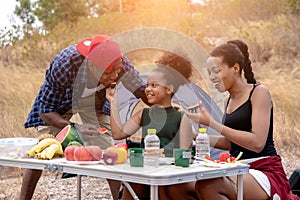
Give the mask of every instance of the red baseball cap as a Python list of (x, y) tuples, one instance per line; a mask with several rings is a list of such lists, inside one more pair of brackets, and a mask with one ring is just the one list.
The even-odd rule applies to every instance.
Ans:
[(113, 39), (109, 36), (103, 35), (99, 35), (92, 38), (89, 38), (82, 41), (77, 44), (76, 47), (80, 54), (89, 59), (92, 63), (101, 68), (106, 70), (107, 71), (111, 71), (115, 68), (121, 66), (116, 66), (115, 62), (120, 63), (120, 60), (122, 60), (122, 55), (120, 47), (118, 43), (112, 40)]

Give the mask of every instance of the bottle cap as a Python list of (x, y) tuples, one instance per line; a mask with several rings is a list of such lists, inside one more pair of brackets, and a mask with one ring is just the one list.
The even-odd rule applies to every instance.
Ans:
[(199, 129), (199, 133), (206, 133), (207, 131), (207, 129), (203, 127), (202, 127), (200, 128)]
[(150, 134), (156, 134), (156, 129), (147, 129), (147, 133)]

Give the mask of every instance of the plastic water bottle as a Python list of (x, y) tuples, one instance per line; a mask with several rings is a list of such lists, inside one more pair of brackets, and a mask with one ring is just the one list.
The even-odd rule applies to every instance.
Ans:
[(156, 129), (148, 129), (147, 132), (147, 134), (144, 140), (145, 147), (144, 156), (144, 165), (147, 166), (158, 167), (159, 165), (160, 147), (160, 140), (158, 136), (156, 134)]
[(210, 156), (210, 143), (209, 136), (207, 134), (207, 129), (205, 128), (199, 128), (199, 132), (196, 138), (196, 152), (195, 157), (196, 155), (196, 161), (198, 161), (205, 156)]

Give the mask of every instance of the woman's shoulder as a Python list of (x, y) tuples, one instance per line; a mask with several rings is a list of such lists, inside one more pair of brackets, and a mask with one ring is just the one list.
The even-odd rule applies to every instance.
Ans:
[(260, 100), (268, 102), (272, 101), (271, 100), (271, 95), (269, 90), (267, 86), (262, 84), (257, 84), (253, 92), (251, 99), (254, 100)]
[(254, 93), (259, 94), (265, 94), (269, 95), (270, 93), (270, 92), (267, 86), (262, 84), (256, 84), (255, 86)]

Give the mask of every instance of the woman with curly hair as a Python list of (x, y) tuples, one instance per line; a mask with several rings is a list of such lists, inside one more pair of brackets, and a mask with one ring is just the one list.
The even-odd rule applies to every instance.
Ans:
[[(111, 125), (113, 138), (119, 140), (129, 137), (137, 132), (140, 127), (142, 127), (142, 134), (141, 147), (144, 147), (144, 137), (146, 136), (148, 128), (156, 128), (158, 137), (160, 138), (160, 147), (164, 149), (164, 153), (166, 157), (173, 157), (173, 149), (177, 148), (190, 149), (192, 148), (193, 135), (191, 122), (183, 112), (179, 111), (173, 106), (171, 101), (173, 96), (181, 85), (187, 84), (192, 72), (192, 66), (188, 61), (181, 57), (172, 53), (166, 53), (156, 61), (157, 67), (151, 72), (147, 79), (147, 85), (145, 92), (148, 102), (153, 105), (149, 108), (145, 108), (138, 111), (126, 122), (122, 125), (119, 114), (117, 92), (112, 91), (112, 89), (107, 89), (107, 98), (111, 103)], [(136, 183), (130, 183), (131, 187), (139, 198), (140, 199), (150, 199), (150, 186)], [(167, 195), (168, 186), (159, 186), (159, 199), (172, 199), (166, 196)], [(124, 189), (122, 199), (133, 199), (127, 188)], [(187, 188), (192, 188), (191, 192), (192, 192), (190, 199), (194, 199), (193, 194), (195, 197), (194, 187), (194, 183), (186, 183), (189, 184), (193, 184), (192, 187), (184, 187)], [(190, 191), (186, 191), (184, 199), (189, 199)]]

